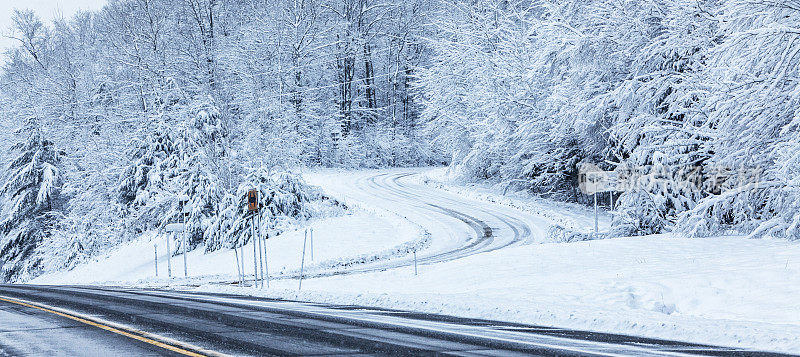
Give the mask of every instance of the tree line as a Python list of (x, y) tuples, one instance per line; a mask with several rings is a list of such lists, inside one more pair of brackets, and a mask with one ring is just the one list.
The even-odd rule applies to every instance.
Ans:
[[(0, 147), (4, 161), (0, 253), (7, 262), (44, 252), (64, 256), (39, 263), (66, 266), (163, 224), (163, 218), (175, 213), (164, 197), (179, 190), (194, 192), (198, 206), (192, 244), (218, 249), (229, 243), (218, 235), (221, 226), (236, 226), (234, 207), (242, 184), (258, 180), (294, 188), (304, 186), (275, 169), (303, 166), (376, 167), (446, 164), (464, 180), (495, 182), (559, 200), (587, 202), (578, 189), (577, 174), (582, 163), (595, 163), (605, 170), (642, 170), (647, 184), (617, 195), (612, 235), (636, 235), (675, 231), (695, 237), (733, 233), (800, 238), (798, 179), (800, 104), (800, 3), (794, 0), (658, 0), (636, 1), (592, 0), (408, 0), (111, 0), (103, 9), (45, 23), (31, 10), (15, 10), (9, 36), (16, 40), (0, 75)], [(293, 188), (286, 197), (315, 197)], [(744, 181), (738, 172), (759, 173)]]
[(621, 1), (607, 0), (529, 1), (446, 1), (449, 11), (432, 22), (439, 36), (428, 44), (432, 54), (428, 64), (417, 74), (423, 120), (452, 158), (452, 167), (465, 177), (514, 185), (556, 199), (588, 202), (577, 187), (580, 164), (593, 163), (608, 171), (641, 172), (641, 184), (615, 197), (618, 201), (611, 235), (638, 235), (674, 231), (691, 236), (738, 234), (800, 238), (798, 179), (800, 107), (800, 2), (791, 0), (681, 0)]

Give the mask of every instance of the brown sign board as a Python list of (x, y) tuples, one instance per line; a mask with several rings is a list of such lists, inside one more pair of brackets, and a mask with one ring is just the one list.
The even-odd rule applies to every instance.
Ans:
[(256, 190), (250, 190), (247, 195), (248, 201), (247, 199), (248, 205), (248, 211), (253, 212), (258, 211), (258, 191)]

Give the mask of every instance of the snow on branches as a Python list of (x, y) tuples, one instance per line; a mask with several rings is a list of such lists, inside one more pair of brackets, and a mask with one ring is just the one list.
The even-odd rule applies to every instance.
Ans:
[(715, 135), (703, 145), (712, 155), (709, 161), (718, 166), (738, 168), (758, 168), (764, 171), (759, 182), (705, 197), (697, 207), (683, 214), (680, 224), (684, 231), (695, 236), (714, 235), (729, 231), (748, 233), (753, 237), (770, 236), (800, 239), (800, 165), (798, 140), (800, 129), (800, 27), (800, 7), (782, 2), (738, 0), (731, 0), (722, 5), (720, 19), (720, 44), (712, 49), (708, 69), (708, 94), (705, 108), (714, 127)]
[(322, 197), (318, 191), (305, 183), (298, 175), (281, 170), (273, 171), (263, 166), (259, 166), (251, 171), (238, 186), (235, 192), (228, 193), (223, 200), (219, 213), (205, 231), (206, 251), (212, 251), (222, 247), (233, 248), (246, 244), (251, 238), (248, 220), (251, 214), (247, 211), (247, 194), (249, 190), (255, 189), (258, 193), (259, 217), (260, 227), (268, 237), (275, 235), (311, 217), (314, 210), (311, 205), (311, 200), (320, 200)]
[[(212, 99), (205, 98), (192, 104), (193, 115), (185, 121), (185, 125), (176, 129), (157, 123), (158, 130), (150, 130), (131, 152), (132, 162), (122, 176), (118, 189), (120, 202), (127, 206), (128, 220), (135, 234), (184, 220), (177, 197), (181, 195), (188, 195), (191, 209), (185, 216), (188, 250), (203, 244), (207, 252), (244, 243), (247, 239), (244, 198), (248, 189), (255, 188), (259, 190), (263, 207), (262, 220), (267, 230), (278, 231), (299, 220), (310, 218), (309, 197), (320, 197), (296, 175), (259, 166), (245, 175), (241, 165), (236, 164), (235, 147), (231, 139), (231, 131)], [(175, 241), (175, 252), (182, 250), (182, 241)]]
[(3, 263), (0, 278), (5, 281), (14, 280), (21, 277), (34, 275), (39, 267), (39, 258), (33, 256), (38, 243), (49, 236), (56, 213), (61, 205), (59, 198), (61, 185), (60, 154), (54, 147), (52, 142), (44, 138), (37, 119), (32, 117), (27, 119), (18, 134), (26, 135), (23, 140), (14, 145), (11, 150), (18, 154), (8, 167), (10, 176), (0, 188), (0, 192), (5, 198), (0, 217), (0, 256)]
[(616, 206), (622, 213), (613, 224), (618, 235), (648, 234), (676, 228), (695, 237), (732, 232), (800, 238), (798, 183), (800, 112), (800, 8), (785, 2), (741, 0), (571, 1), (542, 1), (472, 2), (446, 1), (433, 24), (442, 36), (428, 41), (433, 53), (430, 64), (420, 71), (418, 84), (424, 104), (423, 116), (436, 141), (451, 153), (454, 167), (468, 179), (483, 179), (522, 186), (532, 192), (569, 200), (585, 200), (577, 191), (576, 168), (583, 162), (597, 163), (604, 169), (662, 167), (678, 172), (696, 172), (708, 178), (718, 171), (763, 171), (760, 184), (722, 188), (660, 180), (655, 184), (623, 194)]

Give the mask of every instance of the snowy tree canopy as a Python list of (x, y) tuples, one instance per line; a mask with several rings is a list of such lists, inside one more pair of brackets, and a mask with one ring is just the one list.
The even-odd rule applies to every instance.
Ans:
[[(796, 237), (800, 225), (796, 186), (798, 95), (798, 42), (796, 25), (800, 7), (787, 2), (736, 0), (680, 1), (545, 1), (445, 2), (433, 25), (443, 35), (429, 41), (432, 53), (430, 64), (421, 71), (418, 84), (429, 129), (452, 156), (454, 166), (466, 179), (486, 179), (512, 184), (555, 198), (586, 201), (576, 189), (577, 167), (583, 162), (599, 164), (603, 169), (642, 169), (648, 172), (644, 187), (621, 194), (614, 231), (619, 235), (649, 234), (676, 228), (695, 237), (734, 231), (745, 234)], [(734, 185), (745, 176), (736, 172), (747, 172), (750, 184), (754, 173), (763, 172), (758, 185)], [(720, 179), (721, 185), (709, 185), (691, 181), (692, 176), (702, 180)]]

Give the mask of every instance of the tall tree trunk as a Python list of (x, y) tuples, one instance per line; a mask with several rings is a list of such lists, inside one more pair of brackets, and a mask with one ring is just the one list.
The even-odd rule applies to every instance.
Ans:
[(343, 58), (338, 61), (338, 72), (340, 92), (340, 102), (339, 104), (340, 114), (342, 118), (342, 132), (343, 136), (349, 135), (354, 128), (353, 119), (352, 106), (353, 96), (352, 85), (354, 74), (354, 70), (355, 58), (349, 54), (345, 54)]
[(364, 80), (367, 103), (368, 108), (372, 110), (377, 107), (376, 102), (376, 96), (374, 84), (375, 80), (374, 75), (374, 70), (371, 55), (371, 49), (369, 44), (365, 43), (363, 46), (365, 76)]

